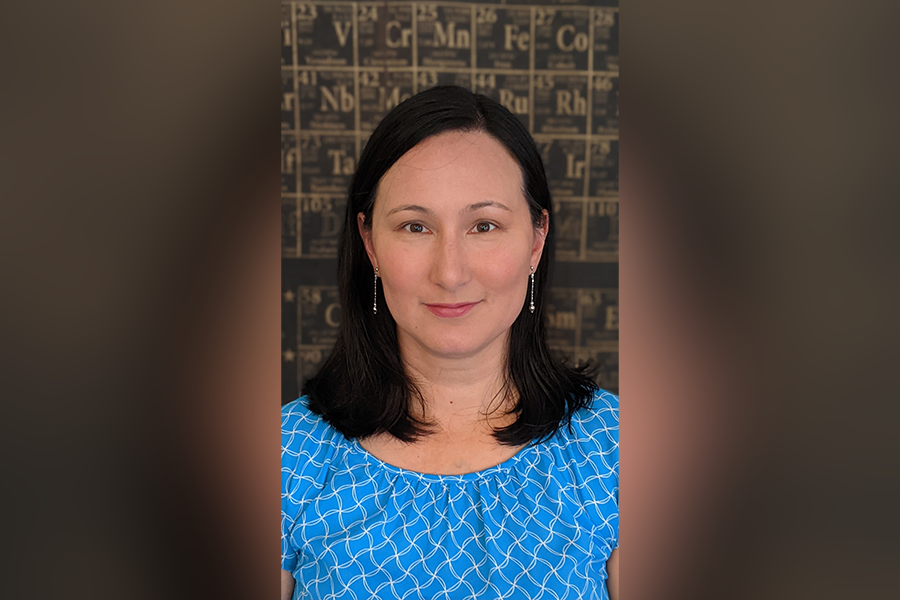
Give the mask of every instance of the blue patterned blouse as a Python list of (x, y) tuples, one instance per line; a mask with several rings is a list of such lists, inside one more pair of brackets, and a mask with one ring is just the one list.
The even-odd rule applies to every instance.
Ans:
[(563, 427), (547, 442), (526, 446), (506, 462), (478, 472), (461, 475), (433, 475), (409, 471), (384, 463), (364, 450), (356, 440), (348, 440), (306, 407), (304, 397), (282, 408), (282, 567), (296, 578), (294, 599), (352, 599), (375, 598), (420, 599), (562, 599), (607, 598), (605, 562), (618, 544), (618, 397), (598, 390), (591, 407), (574, 415), (571, 429)]

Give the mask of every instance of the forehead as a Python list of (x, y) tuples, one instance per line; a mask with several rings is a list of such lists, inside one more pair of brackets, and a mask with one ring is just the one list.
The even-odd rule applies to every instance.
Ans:
[(451, 131), (427, 138), (403, 155), (383, 176), (378, 188), (375, 204), (389, 205), (415, 199), (419, 202), (431, 200), (442, 204), (459, 202), (466, 203), (487, 200), (512, 200), (520, 197), (524, 203), (522, 170), (504, 146), (492, 136), (483, 132), (467, 132)]

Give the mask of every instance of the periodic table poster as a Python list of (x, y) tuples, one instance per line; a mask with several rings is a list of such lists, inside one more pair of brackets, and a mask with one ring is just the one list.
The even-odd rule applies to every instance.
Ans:
[(551, 190), (556, 241), (546, 301), (550, 348), (574, 362), (590, 360), (599, 367), (595, 381), (603, 388), (618, 394), (618, 178), (619, 16), (618, 1), (516, 1), (374, 2), (281, 2), (282, 121), (281, 125), (282, 269), (282, 403), (295, 399), (331, 351), (341, 318), (336, 279), (338, 242), (350, 180), (369, 135), (389, 110), (416, 92), (438, 85), (455, 84), (491, 97), (515, 114), (532, 134), (542, 154)]

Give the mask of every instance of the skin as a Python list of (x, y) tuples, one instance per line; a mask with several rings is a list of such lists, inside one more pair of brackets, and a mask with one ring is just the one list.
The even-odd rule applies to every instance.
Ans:
[(282, 569), (281, 572), (281, 600), (290, 600), (293, 592), (295, 581), (291, 573)]
[[(398, 325), (398, 337), (404, 360), (425, 368), (455, 360), (490, 357), (492, 366), (500, 370), (506, 334), (525, 303), (531, 267), (540, 261), (546, 228), (535, 230), (522, 189), (521, 170), (502, 145), (487, 134), (450, 132), (424, 140), (393, 165), (381, 180), (373, 212), (371, 230), (363, 227), (363, 217), (359, 216), (360, 230), (372, 265), (379, 269), (386, 301)], [(468, 314), (457, 317), (435, 315), (429, 305), (477, 302)]]
[(418, 472), (453, 474), (472, 472), (503, 462), (519, 449), (497, 444), (491, 431), (513, 420), (506, 410), (515, 399), (501, 395), (509, 328), (525, 304), (531, 268), (539, 263), (547, 230), (546, 212), (542, 226), (535, 229), (524, 194), (521, 169), (499, 142), (482, 132), (449, 132), (426, 139), (398, 160), (381, 179), (373, 210), (371, 227), (366, 227), (363, 214), (358, 215), (359, 230), (372, 265), (379, 269), (385, 301), (397, 323), (398, 344), (405, 364), (425, 395), (426, 407), (417, 415), (436, 425), (435, 433), (413, 444), (406, 444), (385, 433), (360, 441), (365, 449), (384, 461)]
[[(370, 225), (360, 212), (357, 223), (369, 258), (382, 281), (383, 298), (396, 322), (401, 357), (426, 398), (420, 417), (435, 425), (434, 433), (412, 443), (403, 443), (389, 434), (377, 434), (359, 441), (363, 447), (382, 461), (403, 468), (424, 473), (455, 474), (475, 472), (499, 464), (514, 455), (521, 448), (499, 445), (491, 433), (516, 418), (507, 412), (516, 399), (502, 395), (509, 329), (526, 304), (531, 271), (540, 261), (548, 228), (547, 210), (539, 227), (535, 227), (524, 195), (521, 169), (502, 144), (484, 132), (448, 132), (424, 140), (398, 160), (380, 180)], [(286, 587), (293, 587), (293, 579), (283, 573), (283, 599)], [(609, 560), (610, 582), (617, 571), (617, 561)]]
[(607, 575), (608, 573), (607, 586), (610, 600), (619, 600), (619, 548), (614, 549), (606, 563)]

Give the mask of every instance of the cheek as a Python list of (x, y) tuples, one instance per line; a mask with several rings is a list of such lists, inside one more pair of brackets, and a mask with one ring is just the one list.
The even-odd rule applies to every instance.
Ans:
[(384, 259), (379, 259), (381, 283), (385, 298), (393, 304), (397, 305), (414, 300), (426, 279), (423, 265), (408, 253), (395, 253), (389, 254), (385, 253)]
[(528, 284), (530, 272), (527, 256), (520, 252), (495, 252), (480, 262), (481, 267), (478, 269), (479, 279), (486, 288), (495, 290), (499, 293), (514, 294), (523, 293)]

